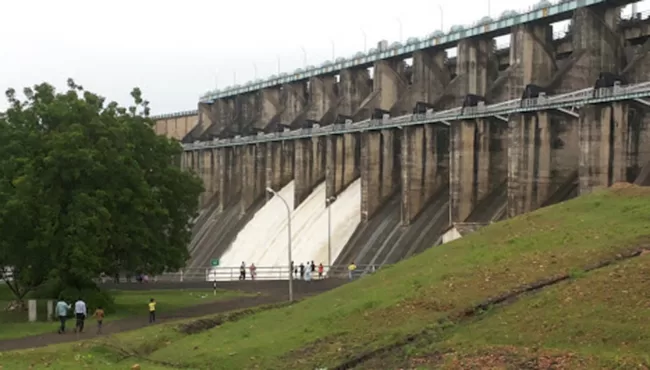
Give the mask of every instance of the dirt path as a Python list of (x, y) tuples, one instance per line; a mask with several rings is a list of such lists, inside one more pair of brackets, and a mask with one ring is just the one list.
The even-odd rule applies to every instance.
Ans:
[[(191, 306), (174, 312), (158, 312), (157, 324), (175, 320), (215, 314), (286, 301), (288, 296), (287, 289), (287, 282), (275, 281), (271, 282), (244, 282), (240, 284), (234, 283), (219, 287), (223, 289), (230, 289), (248, 292), (259, 292), (260, 295), (249, 297), (243, 297)], [(58, 322), (52, 322), (52, 333), (43, 334), (12, 339), (0, 340), (0, 352), (4, 351), (25, 349), (94, 338), (98, 337), (95, 332), (96, 328), (94, 320), (87, 320), (85, 333), (77, 334), (70, 331), (61, 335), (57, 334)], [(294, 286), (294, 298), (298, 299), (323, 292), (339, 286), (344, 282), (332, 279), (328, 281), (307, 283), (298, 281)], [(106, 323), (103, 329), (103, 336), (136, 329), (148, 326), (148, 317), (144, 315), (140, 317), (127, 318)], [(172, 285), (168, 284), (164, 286), (148, 286), (147, 289), (154, 289), (158, 288), (167, 289), (188, 289), (186, 285)], [(74, 320), (70, 319), (66, 326), (68, 330), (74, 328)], [(132, 289), (144, 289), (137, 285), (131, 285)], [(123, 283), (119, 288), (129, 289)]]

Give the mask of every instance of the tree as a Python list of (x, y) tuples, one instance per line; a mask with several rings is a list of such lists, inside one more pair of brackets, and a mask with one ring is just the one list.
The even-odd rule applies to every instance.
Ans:
[(133, 89), (134, 105), (124, 109), (114, 102), (106, 104), (103, 98), (68, 80), (68, 91), (58, 94), (51, 85), (45, 83), (24, 90), (25, 101), (19, 100), (12, 88), (6, 93), (10, 106), (0, 120), (0, 267), (12, 266), (14, 281), (7, 283), (19, 300), (26, 292), (49, 279), (60, 279), (66, 286), (80, 288), (87, 285), (102, 272), (112, 276), (121, 271), (140, 271), (154, 274), (181, 269), (188, 257), (187, 245), (190, 239), (190, 220), (196, 215), (202, 183), (195, 175), (182, 171), (175, 163), (182, 150), (177, 142), (154, 133), (153, 122), (149, 117), (149, 103), (143, 99), (139, 89)]

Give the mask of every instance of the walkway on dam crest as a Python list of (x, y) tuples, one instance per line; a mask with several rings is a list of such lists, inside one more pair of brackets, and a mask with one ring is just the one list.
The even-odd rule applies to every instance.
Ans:
[[(157, 321), (156, 325), (175, 320), (192, 318), (250, 308), (257, 306), (282, 302), (288, 300), (288, 281), (261, 281), (223, 282), (218, 284), (218, 288), (253, 293), (261, 293), (261, 295), (235, 298), (230, 300), (207, 303), (189, 307), (173, 312), (164, 312), (163, 307), (157, 314)], [(37, 335), (14, 339), (0, 340), (0, 352), (14, 350), (27, 349), (96, 338), (118, 333), (142, 328), (148, 326), (147, 317), (143, 315), (143, 317), (129, 318), (106, 323), (102, 335), (96, 335), (93, 326), (86, 332), (79, 335), (69, 332), (63, 335), (56, 334), (58, 323), (52, 321), (52, 333)], [(161, 283), (141, 284), (135, 283), (107, 284), (101, 286), (106, 289), (135, 290), (194, 289), (211, 289), (211, 284), (204, 282), (192, 282), (190, 283)], [(335, 279), (325, 279), (327, 280), (307, 282), (301, 281), (294, 281), (294, 299), (301, 299), (333, 289), (344, 284), (347, 280)]]

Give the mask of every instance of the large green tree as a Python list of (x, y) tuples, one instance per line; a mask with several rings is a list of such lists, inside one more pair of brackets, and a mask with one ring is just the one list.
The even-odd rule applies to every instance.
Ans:
[(137, 88), (131, 93), (135, 103), (126, 109), (113, 102), (106, 104), (104, 99), (69, 80), (66, 93), (57, 93), (49, 83), (24, 89), (25, 100), (20, 100), (12, 88), (6, 93), (10, 106), (4, 114), (0, 114), (0, 266), (12, 266), (14, 281), (7, 283), (19, 299), (28, 291), (49, 279), (58, 279), (70, 287), (83, 287), (102, 272), (111, 275), (124, 271), (140, 271), (156, 274), (181, 268), (188, 258), (187, 245), (190, 238), (190, 221), (196, 213), (202, 185), (197, 176), (181, 170), (177, 163), (182, 150), (177, 142), (154, 133), (148, 105)]

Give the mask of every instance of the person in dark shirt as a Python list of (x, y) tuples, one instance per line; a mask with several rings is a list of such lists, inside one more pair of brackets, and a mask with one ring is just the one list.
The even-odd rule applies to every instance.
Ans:
[(311, 261), (311, 271), (313, 276), (315, 272), (316, 271), (316, 267), (314, 261)]
[(300, 279), (304, 279), (305, 267), (305, 266), (302, 262), (299, 267), (300, 271)]

